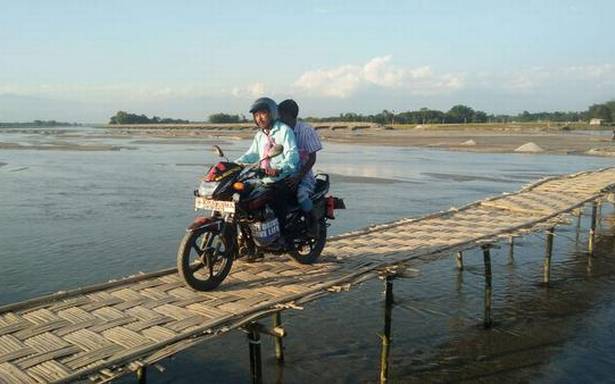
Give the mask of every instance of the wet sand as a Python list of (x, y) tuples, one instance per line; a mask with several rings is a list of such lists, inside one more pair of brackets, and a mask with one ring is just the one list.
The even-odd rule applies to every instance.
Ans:
[(38, 143), (34, 142), (25, 144), (21, 143), (5, 142), (0, 142), (0, 150), (4, 149), (21, 150), (43, 150), (64, 151), (62, 150), (71, 151), (115, 151), (132, 149), (136, 149), (136, 147), (112, 145), (106, 144), (85, 144), (65, 142), (45, 143)]
[[(475, 152), (511, 153), (525, 144), (534, 143), (525, 153), (570, 154), (600, 156), (615, 156), (615, 141), (611, 140), (610, 130), (598, 135), (595, 131), (581, 130), (549, 129), (545, 128), (510, 126), (499, 126), (495, 128), (484, 129), (479, 126), (470, 126), (464, 129), (457, 125), (453, 127), (437, 126), (433, 128), (395, 129), (373, 128), (364, 129), (338, 128), (325, 128), (317, 130), (322, 140), (328, 142), (369, 145), (379, 145), (409, 147), (424, 147), (447, 150)], [(109, 130), (114, 136), (121, 135), (134, 137), (177, 138), (202, 138), (230, 140), (247, 139), (253, 137), (255, 129), (241, 126), (231, 129), (190, 129), (186, 128), (170, 129), (166, 128), (156, 129), (129, 129)]]

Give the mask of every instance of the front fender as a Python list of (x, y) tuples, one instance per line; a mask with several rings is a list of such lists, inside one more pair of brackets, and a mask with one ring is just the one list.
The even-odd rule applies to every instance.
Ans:
[(200, 216), (197, 216), (191, 224), (187, 227), (186, 231), (189, 232), (204, 228), (209, 227), (218, 232), (222, 229), (223, 218), (216, 218)]

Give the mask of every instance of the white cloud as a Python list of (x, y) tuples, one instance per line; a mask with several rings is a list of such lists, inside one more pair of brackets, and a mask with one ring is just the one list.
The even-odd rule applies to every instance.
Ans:
[(541, 67), (535, 67), (523, 69), (512, 72), (484, 74), (476, 77), (476, 85), (487, 87), (495, 87), (509, 91), (516, 92), (524, 92), (544, 90), (551, 90), (562, 87), (566, 85), (579, 84), (584, 84), (588, 89), (595, 88), (615, 87), (615, 65), (611, 64), (591, 64), (585, 65), (554, 67), (549, 68)]
[(462, 75), (446, 74), (437, 74), (428, 66), (413, 68), (399, 67), (391, 64), (392, 56), (375, 57), (362, 66), (356, 65), (345, 65), (330, 69), (321, 69), (304, 72), (292, 85), (311, 94), (343, 98), (351, 95), (363, 86), (374, 86), (386, 88), (404, 89), (414, 94), (430, 94), (450, 91), (463, 87), (464, 81)]
[(594, 64), (592, 65), (572, 66), (566, 67), (562, 70), (565, 74), (572, 75), (578, 78), (589, 79), (587, 80), (593, 79), (598, 80), (615, 81), (615, 64)]
[(245, 87), (235, 87), (231, 90), (231, 94), (236, 97), (249, 97), (254, 98), (264, 96), (266, 88), (264, 83), (258, 82), (249, 85)]
[(329, 70), (319, 70), (309, 71), (300, 76), (294, 85), (305, 90), (326, 96), (345, 97), (354, 91), (360, 84), (362, 80), (359, 67), (348, 65)]

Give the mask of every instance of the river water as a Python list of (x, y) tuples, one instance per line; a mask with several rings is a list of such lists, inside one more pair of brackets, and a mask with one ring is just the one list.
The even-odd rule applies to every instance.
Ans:
[[(226, 139), (164, 139), (110, 136), (92, 128), (69, 128), (65, 132), (0, 130), (0, 143), (18, 143), (31, 149), (0, 149), (0, 305), (48, 293), (88, 285), (131, 274), (173, 267), (177, 244), (192, 216), (192, 190), (215, 157), (208, 149), (214, 143), (221, 145), (232, 159), (247, 148), (249, 141)], [(603, 207), (598, 250), (589, 269), (586, 252), (588, 217), (583, 216), (581, 233), (577, 241), (576, 225), (559, 227), (555, 241), (551, 289), (541, 287), (544, 234), (529, 235), (516, 243), (514, 263), (508, 262), (506, 247), (493, 251), (493, 330), (481, 329), (483, 291), (482, 258), (478, 251), (465, 254), (465, 270), (457, 273), (452, 257), (426, 264), (417, 278), (396, 280), (390, 374), (392, 382), (612, 382), (611, 369), (615, 356), (615, 251), (615, 217), (607, 205)], [(348, 210), (340, 211), (329, 232), (334, 235), (376, 223), (443, 210), (496, 194), (513, 191), (540, 177), (614, 165), (612, 159), (572, 156), (463, 153), (414, 148), (347, 145), (324, 143), (325, 149), (318, 157), (317, 169), (333, 174), (332, 193), (344, 197)], [(346, 293), (333, 295), (307, 305), (303, 311), (284, 312), (283, 317), (289, 336), (285, 339), (286, 363), (282, 368), (274, 364), (272, 344), (266, 338), (263, 344), (265, 382), (299, 383), (310, 382), (373, 382), (378, 380), (381, 329), (383, 325), (382, 281), (372, 280)], [(223, 337), (197, 346), (161, 363), (165, 372), (151, 371), (148, 379), (153, 383), (244, 382), (249, 380), (248, 349), (245, 334), (235, 331)], [(55, 146), (56, 150), (39, 150), (35, 147)]]

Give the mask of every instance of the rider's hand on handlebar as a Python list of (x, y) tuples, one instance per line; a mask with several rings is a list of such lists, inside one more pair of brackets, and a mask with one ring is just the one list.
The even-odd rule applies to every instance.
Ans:
[(266, 175), (269, 176), (273, 177), (278, 176), (280, 172), (278, 169), (274, 168), (273, 168), (268, 167), (264, 169)]

